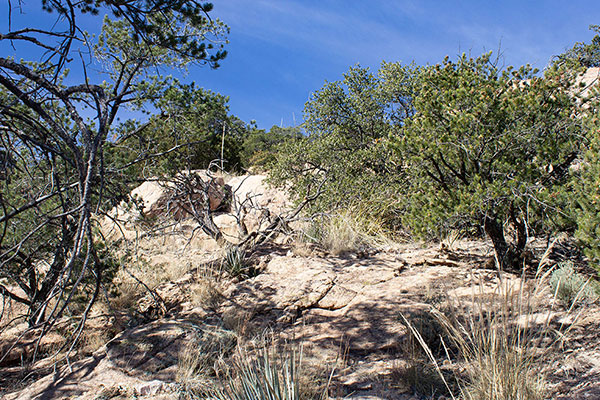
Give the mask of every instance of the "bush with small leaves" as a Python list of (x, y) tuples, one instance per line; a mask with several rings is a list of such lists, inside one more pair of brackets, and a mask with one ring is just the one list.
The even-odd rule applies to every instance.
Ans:
[(401, 162), (387, 146), (388, 138), (394, 129), (398, 128), (411, 113), (410, 95), (414, 68), (385, 63), (376, 75), (366, 68), (352, 67), (341, 80), (327, 83), (312, 95), (304, 110), (305, 122), (303, 126), (307, 136), (282, 143), (270, 171), (271, 181), (288, 189), (294, 199), (299, 202), (315, 197), (308, 208), (311, 214), (341, 210), (357, 205), (368, 205), (362, 209), (369, 211), (376, 218), (383, 216), (386, 224), (392, 225), (398, 218), (400, 196), (404, 173)]
[(552, 274), (549, 282), (556, 297), (564, 303), (568, 307), (595, 302), (600, 298), (600, 286), (590, 278), (586, 278), (574, 270), (572, 262), (564, 262), (559, 264)]
[[(446, 58), (443, 63), (421, 68), (418, 79), (419, 84), (413, 98), (415, 112), (396, 137), (394, 146), (405, 161), (409, 175), (410, 188), (407, 192), (407, 212), (403, 221), (415, 234), (426, 237), (437, 236), (456, 228), (473, 231), (484, 231), (493, 242), (497, 258), (502, 266), (521, 268), (528, 234), (547, 231), (562, 207), (563, 197), (571, 166), (578, 154), (581, 138), (576, 101), (568, 92), (571, 82), (568, 75), (556, 68), (549, 68), (544, 77), (539, 77), (531, 66), (499, 68), (489, 52), (475, 59), (464, 55), (454, 62)], [(512, 243), (505, 237), (504, 228), (507, 222), (512, 225), (515, 238)]]
[(592, 115), (589, 119), (589, 125), (588, 132), (590, 136), (590, 142), (584, 155), (584, 159), (582, 165), (580, 178), (574, 182), (575, 188), (575, 198), (579, 207), (573, 211), (577, 216), (577, 227), (576, 236), (579, 241), (584, 252), (589, 259), (591, 264), (595, 267), (600, 275), (600, 151), (600, 119), (598, 115), (598, 104), (595, 104), (596, 115)]

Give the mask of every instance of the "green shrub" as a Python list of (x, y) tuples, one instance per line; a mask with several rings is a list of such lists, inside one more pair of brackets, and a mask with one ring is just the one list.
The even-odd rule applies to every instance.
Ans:
[[(570, 208), (572, 214), (576, 216), (577, 227), (576, 236), (591, 264), (600, 272), (600, 92), (597, 82), (594, 87), (587, 91), (586, 95), (580, 99), (582, 106), (583, 120), (585, 124), (583, 133), (587, 140), (581, 151), (579, 165), (575, 170), (580, 174), (573, 181), (573, 190), (569, 191), (575, 205)], [(600, 58), (600, 26), (593, 25), (589, 28), (597, 33), (590, 43), (576, 43), (573, 48), (558, 57), (558, 62), (584, 72), (586, 67), (598, 67)]]
[[(477, 58), (463, 56), (454, 62), (447, 59), (439, 65), (420, 67), (384, 63), (377, 75), (361, 67), (350, 68), (341, 81), (330, 82), (313, 94), (305, 108), (305, 138), (283, 144), (272, 167), (271, 178), (274, 183), (287, 187), (297, 202), (312, 198), (308, 210), (311, 215), (332, 214), (358, 206), (372, 219), (394, 229), (408, 228), (415, 235), (428, 238), (437, 237), (454, 229), (487, 234), (492, 239), (499, 263), (521, 267), (528, 234), (538, 234), (558, 227), (573, 226), (574, 222), (562, 210), (573, 201), (567, 189), (570, 167), (577, 157), (582, 139), (576, 99), (568, 93), (573, 76), (555, 64), (541, 78), (531, 66), (500, 68), (494, 65), (490, 53)], [(503, 232), (506, 221), (512, 226), (515, 238), (511, 241)]]
[(558, 56), (557, 57), (557, 63), (566, 65), (571, 68), (583, 67), (587, 68), (594, 67), (600, 67), (600, 25), (590, 25), (588, 28), (596, 34), (589, 43), (579, 42), (575, 43), (573, 48)]
[(587, 257), (600, 274), (600, 134), (598, 131), (600, 125), (597, 115), (590, 118), (590, 126), (588, 130), (591, 136), (591, 141), (585, 154), (582, 166), (581, 177), (575, 183), (575, 190), (577, 202), (580, 208), (574, 211), (577, 215), (577, 226), (576, 237), (580, 242)]
[(293, 141), (302, 138), (300, 131), (300, 127), (284, 127), (272, 126), (268, 133), (263, 130), (256, 129), (250, 130), (244, 140), (240, 156), (243, 166), (247, 168), (252, 167), (264, 168), (273, 163), (276, 159), (276, 150), (278, 146), (287, 141)]
[(581, 304), (597, 301), (600, 295), (600, 288), (596, 282), (581, 275), (574, 270), (572, 262), (565, 262), (558, 265), (556, 269), (552, 274), (550, 280), (550, 284), (558, 299), (559, 299), (569, 307)]
[[(173, 176), (183, 170), (207, 169), (212, 161), (224, 159), (223, 168), (229, 171), (239, 171), (243, 167), (241, 158), (244, 142), (252, 130), (252, 126), (247, 124), (229, 113), (228, 97), (202, 88), (198, 88), (193, 84), (182, 84), (176, 82), (155, 101), (155, 106), (161, 113), (150, 117), (146, 125), (134, 120), (127, 120), (116, 128), (116, 136), (124, 138), (114, 143), (107, 143), (106, 151), (108, 160), (117, 165), (130, 165), (122, 171), (125, 179), (140, 175), (146, 176), (159, 175)], [(127, 135), (127, 132), (141, 130), (145, 125), (144, 134)], [(143, 154), (148, 158), (142, 162), (135, 161), (139, 154)], [(162, 154), (159, 158), (151, 154)]]
[(396, 199), (399, 199), (404, 175), (402, 163), (388, 147), (388, 137), (411, 113), (409, 97), (412, 67), (402, 67), (398, 64), (384, 64), (376, 76), (365, 68), (353, 67), (346, 73), (341, 81), (329, 82), (320, 90), (315, 92), (307, 103), (304, 112), (306, 137), (283, 143), (278, 150), (275, 161), (271, 166), (271, 182), (286, 187), (297, 202), (313, 198), (308, 208), (309, 214), (328, 213), (346, 209), (350, 206), (360, 205), (376, 218), (384, 216), (383, 220), (389, 224), (398, 219), (395, 214), (399, 208)]
[[(396, 138), (394, 146), (406, 162), (410, 187), (407, 191), (407, 211), (404, 222), (412, 232), (425, 237), (438, 236), (451, 229), (482, 230), (492, 239), (499, 264), (520, 267), (528, 233), (538, 233), (549, 228), (551, 218), (561, 209), (561, 196), (568, 177), (569, 168), (575, 159), (581, 142), (580, 123), (575, 117), (576, 101), (568, 93), (569, 75), (552, 68), (547, 71), (545, 77), (536, 76), (536, 71), (529, 66), (502, 69), (496, 66), (489, 53), (473, 59), (464, 55), (454, 62), (447, 58), (443, 63), (421, 69), (413, 100), (415, 111)], [(516, 235), (512, 244), (505, 236), (503, 227), (507, 221), (511, 224)]]

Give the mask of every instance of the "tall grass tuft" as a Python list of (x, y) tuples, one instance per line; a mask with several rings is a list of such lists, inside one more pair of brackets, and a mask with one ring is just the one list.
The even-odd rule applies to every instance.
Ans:
[(342, 255), (355, 252), (359, 252), (369, 248), (377, 247), (382, 245), (391, 243), (390, 237), (391, 233), (385, 230), (383, 221), (376, 218), (363, 206), (355, 206), (344, 210), (339, 210), (327, 215), (320, 215), (314, 218), (311, 224), (305, 233), (305, 238), (312, 242), (318, 243), (331, 253), (335, 255)]
[(206, 394), (213, 388), (216, 377), (224, 363), (224, 359), (234, 352), (238, 339), (234, 332), (219, 328), (197, 327), (196, 331), (196, 335), (181, 351), (178, 361), (176, 380), (182, 389), (181, 393), (183, 398), (196, 398)]
[[(548, 282), (549, 271), (543, 273), (541, 267), (533, 280), (501, 278), (499, 284), (492, 293), (484, 292), (482, 283), (473, 287), (473, 293), (470, 300), (456, 299), (453, 305), (446, 307), (444, 311), (432, 307), (431, 313), (437, 322), (443, 326), (445, 333), (445, 341), (457, 352), (446, 351), (447, 360), (438, 360), (418, 330), (403, 316), (404, 320), (454, 399), (483, 400), (540, 400), (546, 398), (544, 387), (543, 361), (568, 332), (571, 326), (553, 323), (555, 314), (552, 309), (556, 298), (549, 295)], [(439, 365), (445, 362), (451, 361), (461, 366), (460, 371), (455, 364), (454, 382), (448, 382)], [(457, 385), (459, 390), (450, 390)]]

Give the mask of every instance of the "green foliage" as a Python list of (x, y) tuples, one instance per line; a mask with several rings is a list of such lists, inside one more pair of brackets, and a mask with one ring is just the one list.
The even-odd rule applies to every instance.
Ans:
[[(150, 52), (146, 46), (141, 46), (133, 37), (133, 28), (126, 20), (112, 20), (106, 15), (103, 20), (102, 30), (94, 46), (94, 56), (102, 64), (104, 72), (108, 72), (111, 76), (113, 82), (117, 81), (120, 75), (131, 75), (136, 85), (136, 91), (131, 93), (138, 94), (151, 87), (150, 83), (143, 80), (141, 74), (131, 73), (136, 69), (142, 70), (158, 64), (174, 68), (184, 68), (191, 59), (182, 57), (176, 52), (168, 48), (155, 47)], [(161, 77), (154, 78), (154, 82), (159, 82)], [(111, 84), (105, 83), (109, 89)], [(136, 59), (138, 62), (128, 62)]]
[(463, 55), (456, 63), (447, 59), (441, 64), (421, 69), (417, 79), (419, 84), (413, 99), (415, 115), (407, 121), (394, 145), (399, 155), (405, 156), (410, 176), (410, 187), (405, 222), (419, 236), (441, 235), (445, 230), (457, 227), (476, 229), (483, 226), (492, 239), (501, 262), (508, 249), (501, 228), (505, 221), (511, 222), (517, 233), (517, 251), (523, 251), (525, 230), (538, 232), (550, 223), (552, 216), (559, 213), (569, 167), (575, 158), (580, 144), (579, 123), (572, 117), (576, 114), (575, 101), (566, 91), (570, 84), (557, 69), (549, 69), (545, 78), (537, 77), (531, 67), (499, 69), (491, 61), (491, 53), (475, 59)]
[[(141, 153), (146, 159), (130, 173), (141, 175), (143, 170), (144, 175), (172, 175), (184, 170), (206, 169), (214, 160), (220, 167), (221, 149), (224, 161), (224, 169), (236, 171), (242, 168), (241, 151), (249, 130), (248, 126), (236, 117), (229, 114), (228, 98), (217, 93), (197, 87), (193, 84), (185, 85), (173, 81), (152, 104), (161, 112), (151, 117), (149, 123), (144, 126), (128, 120), (115, 131), (115, 144), (112, 150), (116, 157), (121, 157), (123, 163), (132, 162), (131, 157), (140, 157)], [(134, 135), (130, 134), (137, 128), (141, 129)]]
[[(25, 282), (36, 276), (35, 265), (39, 263), (49, 262), (56, 248), (61, 242), (62, 237), (56, 233), (60, 228), (60, 223), (52, 221), (45, 224), (41, 222), (47, 214), (61, 208), (61, 198), (55, 196), (37, 207), (32, 207), (15, 214), (9, 223), (2, 224), (2, 234), (0, 238), (0, 249), (2, 253), (2, 262), (0, 270), (0, 278), (14, 279)], [(3, 217), (10, 211), (18, 210), (24, 204), (31, 203), (37, 198), (48, 194), (45, 177), (42, 172), (50, 167), (47, 159), (38, 159), (35, 163), (30, 154), (23, 150), (13, 154), (14, 160), (9, 169), (5, 170), (5, 176), (0, 182), (0, 203), (4, 210)], [(17, 138), (8, 135), (0, 137), (0, 147), (11, 145), (17, 147), (22, 144)], [(28, 296), (34, 296), (35, 287), (25, 291)], [(68, 190), (65, 195), (72, 195), (74, 191)]]
[[(109, 12), (116, 18), (127, 22), (131, 29), (128, 34), (133, 42), (140, 48), (145, 47), (151, 47), (163, 49), (177, 54), (177, 57), (187, 58), (199, 64), (207, 64), (214, 68), (219, 67), (219, 62), (225, 58), (228, 53), (223, 49), (226, 42), (221, 38), (229, 32), (229, 28), (218, 19), (208, 17), (213, 8), (212, 3), (186, 0), (134, 0), (125, 2), (113, 0), (87, 0), (66, 5), (62, 0), (42, 0), (42, 7), (46, 12), (58, 14), (59, 22), (69, 21), (74, 25), (77, 13), (97, 15), (104, 12)], [(70, 41), (75, 38), (71, 35), (66, 37), (61, 50), (69, 50)], [(60, 28), (55, 26), (55, 30)]]
[[(1, 169), (0, 216), (0, 292), (28, 308), (27, 322), (47, 333), (68, 310), (72, 299), (84, 299), (86, 304), (79, 314), (77, 329), (81, 332), (88, 313), (101, 291), (102, 284), (111, 278), (116, 265), (110, 254), (97, 241), (92, 222), (123, 199), (133, 178), (125, 173), (136, 171), (136, 164), (147, 157), (132, 148), (121, 154), (110, 152), (120, 144), (111, 138), (121, 107), (139, 109), (148, 104), (157, 104), (177, 83), (156, 73), (162, 68), (183, 68), (191, 62), (206, 63), (216, 67), (225, 54), (220, 51), (222, 36), (228, 29), (218, 21), (207, 18), (212, 5), (169, 0), (118, 2), (110, 1), (67, 3), (56, 0), (43, 0), (44, 9), (58, 14), (54, 23), (44, 20), (42, 26), (52, 26), (52, 32), (37, 28), (32, 20), (21, 19), (13, 32), (0, 33), (0, 42), (9, 40), (16, 50), (23, 51), (39, 62), (17, 61), (9, 57), (0, 57), (0, 124), (2, 128), (0, 151), (4, 164)], [(83, 32), (75, 17), (81, 13), (96, 13), (101, 10), (111, 12), (118, 20), (105, 19), (102, 33), (96, 38)], [(132, 122), (122, 125), (121, 137), (137, 137), (145, 126)], [(80, 63), (79, 55), (93, 57), (100, 68), (94, 75), (87, 73), (88, 63)], [(72, 77), (65, 79), (72, 64), (81, 69), (81, 84), (70, 84)], [(104, 80), (98, 84), (92, 83), (93, 75)], [(73, 335), (69, 340), (76, 341), (79, 335)]]
[[(572, 181), (572, 193), (569, 199), (574, 203), (568, 208), (576, 218), (577, 228), (575, 234), (591, 264), (600, 272), (600, 93), (597, 83), (589, 91), (588, 89), (585, 97), (580, 96), (583, 123), (584, 127), (582, 136), (586, 138), (577, 167), (572, 169), (577, 174)], [(566, 66), (580, 76), (586, 71), (586, 67), (600, 67), (600, 26), (593, 25), (589, 28), (596, 33), (590, 43), (577, 42), (572, 49), (557, 57), (555, 64)], [(579, 86), (583, 87), (587, 83), (581, 82)]]
[(556, 57), (555, 63), (571, 68), (575, 68), (582, 67), (586, 68), (595, 67), (600, 67), (600, 25), (590, 25), (589, 29), (597, 34), (592, 39), (590, 43), (578, 42), (573, 46), (573, 48), (562, 54)]
[(553, 271), (549, 282), (554, 293), (556, 293), (556, 297), (569, 307), (579, 304), (591, 303), (599, 299), (600, 293), (600, 287), (597, 282), (586, 278), (574, 270), (572, 262), (559, 263), (555, 271)]
[[(169, 48), (155, 48), (149, 51), (134, 40), (132, 30), (124, 20), (112, 21), (105, 17), (102, 33), (95, 48), (96, 57), (100, 60), (114, 82), (119, 82), (119, 76), (126, 75), (132, 76), (132, 89), (129, 98), (134, 108), (141, 109), (150, 102), (157, 111), (145, 124), (130, 119), (118, 125), (112, 132), (112, 141), (107, 143), (106, 152), (109, 165), (118, 170), (123, 177), (136, 177), (168, 174), (172, 175), (186, 169), (206, 169), (212, 161), (221, 159), (221, 146), (223, 149), (224, 167), (234, 170), (240, 168), (240, 149), (247, 130), (245, 123), (229, 115), (228, 98), (191, 84), (183, 84), (173, 78), (159, 75), (145, 76), (137, 71), (155, 65), (183, 69), (192, 60)], [(104, 83), (107, 89), (114, 90), (113, 85)], [(222, 143), (224, 129), (225, 135)]]
[(242, 274), (245, 269), (245, 258), (243, 252), (236, 246), (235, 246), (228, 249), (225, 256), (224, 264), (225, 270), (233, 276), (238, 276)]
[(582, 246), (587, 257), (600, 275), (600, 132), (599, 93), (596, 89), (591, 95), (593, 100), (589, 107), (589, 113), (586, 119), (587, 124), (586, 129), (589, 142), (585, 149), (582, 162), (580, 166), (580, 178), (574, 181), (574, 192), (578, 207), (574, 209), (577, 220), (577, 227), (576, 236)]
[(291, 141), (301, 139), (302, 135), (300, 131), (300, 127), (283, 127), (273, 126), (268, 132), (256, 129), (251, 130), (245, 138), (240, 156), (242, 163), (246, 168), (251, 167), (256, 167), (263, 168), (275, 162), (278, 146), (287, 141)]
[[(458, 227), (474, 234), (484, 229), (492, 237), (501, 263), (509, 253), (518, 258), (526, 243), (526, 233), (539, 233), (551, 227), (571, 227), (574, 223), (562, 209), (573, 204), (567, 188), (569, 167), (578, 154), (581, 138), (575, 99), (567, 93), (572, 75), (555, 65), (542, 78), (529, 66), (501, 70), (492, 63), (490, 53), (475, 59), (463, 56), (456, 63), (446, 59), (442, 64), (428, 67), (403, 66), (397, 63), (384, 63), (376, 76), (360, 66), (351, 68), (341, 81), (328, 83), (311, 97), (305, 108), (305, 129), (308, 136), (281, 144), (272, 172), (272, 181), (287, 185), (298, 202), (320, 194), (310, 205), (312, 213), (327, 212), (357, 204), (371, 211), (371, 217), (393, 227), (407, 227), (419, 237), (440, 236)], [(508, 220), (516, 233), (513, 249), (504, 238), (503, 226)]]
[(341, 81), (326, 83), (322, 89), (314, 93), (305, 107), (305, 129), (307, 136), (298, 140), (284, 142), (280, 147), (271, 172), (273, 183), (287, 185), (297, 202), (321, 194), (311, 204), (312, 212), (328, 211), (358, 203), (368, 203), (374, 215), (387, 215), (390, 223), (394, 220), (393, 215), (397, 208), (393, 200), (397, 195), (402, 184), (404, 175), (401, 163), (387, 145), (387, 138), (411, 112), (408, 99), (410, 97), (412, 68), (402, 67), (397, 64), (384, 64), (376, 76), (366, 68), (354, 67), (349, 70)]

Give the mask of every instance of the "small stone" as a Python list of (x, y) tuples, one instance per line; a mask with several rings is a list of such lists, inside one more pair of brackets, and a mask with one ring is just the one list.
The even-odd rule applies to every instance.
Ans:
[(135, 387), (135, 392), (140, 396), (153, 396), (157, 394), (163, 388), (164, 382), (157, 380), (151, 380), (153, 381), (146, 382), (139, 384)]

